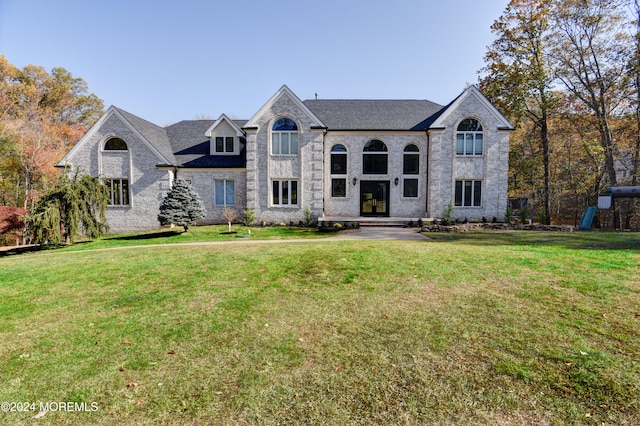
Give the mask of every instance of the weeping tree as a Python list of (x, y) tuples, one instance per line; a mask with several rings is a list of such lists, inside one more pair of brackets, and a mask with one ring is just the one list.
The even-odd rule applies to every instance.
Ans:
[(106, 207), (109, 201), (109, 190), (97, 177), (76, 173), (71, 177), (64, 173), (57, 185), (45, 193), (35, 205), (27, 219), (27, 233), (35, 244), (61, 244), (62, 242), (71, 243), (76, 235), (83, 234), (91, 238), (95, 238), (107, 232), (108, 228), (105, 215)]
[(184, 227), (184, 231), (187, 232), (189, 226), (194, 224), (206, 216), (206, 210), (199, 196), (187, 181), (178, 179), (174, 183), (172, 189), (168, 192), (161, 205), (158, 220), (162, 226), (171, 224)]

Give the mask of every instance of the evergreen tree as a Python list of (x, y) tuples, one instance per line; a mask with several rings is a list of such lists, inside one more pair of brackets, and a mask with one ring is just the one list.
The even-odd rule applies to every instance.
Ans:
[(70, 178), (65, 172), (55, 187), (45, 193), (35, 205), (27, 219), (27, 231), (35, 244), (43, 244), (47, 243), (58, 244), (64, 241), (68, 243), (72, 242), (75, 236), (82, 233), (93, 239), (107, 232), (108, 228), (105, 215), (106, 207), (109, 201), (109, 190), (98, 178), (93, 176), (76, 174)]
[(166, 225), (171, 224), (185, 227), (183, 231), (188, 232), (188, 227), (206, 216), (206, 210), (199, 196), (187, 181), (177, 179), (174, 183), (172, 189), (168, 192), (161, 205), (158, 219), (161, 225)]

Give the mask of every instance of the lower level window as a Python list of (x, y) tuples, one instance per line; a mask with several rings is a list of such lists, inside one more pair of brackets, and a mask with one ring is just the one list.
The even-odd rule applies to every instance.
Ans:
[(474, 207), (481, 207), (481, 180), (461, 180), (455, 182), (455, 206)]
[(413, 198), (418, 197), (418, 179), (404, 179), (403, 186), (403, 195), (404, 197)]
[(105, 179), (104, 183), (109, 189), (110, 195), (109, 204), (117, 206), (118, 205), (129, 205), (128, 179)]
[(235, 206), (235, 182), (232, 180), (215, 180), (215, 185), (214, 189), (215, 195), (215, 206)]
[(334, 197), (346, 197), (346, 179), (342, 178), (338, 178), (340, 179), (332, 179), (331, 188), (331, 196)]
[(294, 180), (274, 180), (272, 184), (272, 205), (298, 205), (298, 181)]

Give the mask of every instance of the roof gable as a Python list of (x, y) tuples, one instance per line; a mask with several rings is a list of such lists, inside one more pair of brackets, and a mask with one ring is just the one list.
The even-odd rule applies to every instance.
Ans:
[(133, 133), (157, 156), (159, 161), (167, 163), (171, 157), (171, 153), (165, 131), (162, 128), (114, 106), (110, 106), (105, 113), (100, 118), (61, 160), (55, 165), (58, 167), (65, 167), (73, 157), (88, 141), (92, 139), (102, 126), (112, 117), (116, 117)]
[(444, 108), (437, 118), (431, 123), (430, 128), (440, 128), (445, 127), (445, 122), (449, 117), (468, 97), (472, 96), (479, 100), (489, 113), (493, 115), (500, 124), (498, 127), (501, 130), (513, 130), (514, 128), (512, 124), (494, 107), (475, 85), (469, 85), (457, 98)]
[(244, 136), (244, 133), (237, 123), (230, 119), (224, 114), (223, 114), (208, 128), (204, 135), (211, 138), (216, 128), (224, 122), (228, 123), (236, 133), (238, 137)]
[(258, 121), (277, 101), (281, 96), (288, 96), (310, 119), (313, 122), (312, 127), (326, 127), (324, 123), (289, 89), (285, 84), (248, 120), (248, 122), (242, 127), (247, 128), (253, 128), (258, 127)]

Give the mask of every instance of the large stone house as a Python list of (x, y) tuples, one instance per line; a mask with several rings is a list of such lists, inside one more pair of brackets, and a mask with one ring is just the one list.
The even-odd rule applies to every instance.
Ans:
[(504, 218), (507, 206), (509, 137), (512, 126), (472, 84), (446, 107), (424, 100), (301, 100), (286, 86), (281, 87), (249, 120), (234, 120), (223, 114), (216, 120), (189, 120), (162, 127), (112, 106), (57, 165), (102, 177), (111, 190), (111, 203), (107, 211), (107, 218), (113, 232), (158, 228), (157, 216), (161, 202), (176, 178), (188, 180), (201, 197), (208, 212), (204, 223), (224, 222), (224, 207), (234, 208), (242, 218), (242, 210), (253, 209), (258, 220), (268, 222), (299, 222), (308, 210), (316, 218), (348, 218), (352, 220), (372, 216), (413, 219), (441, 217), (444, 209), (451, 204), (456, 218), (479, 219)]

